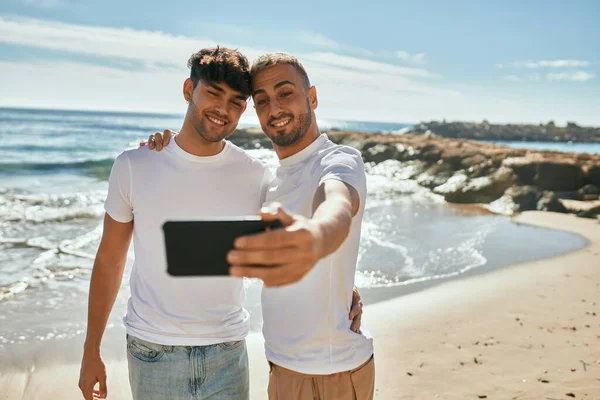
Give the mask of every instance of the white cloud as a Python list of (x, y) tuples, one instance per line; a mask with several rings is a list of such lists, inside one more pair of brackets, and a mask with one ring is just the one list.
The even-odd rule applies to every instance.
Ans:
[(595, 78), (595, 75), (585, 71), (577, 71), (573, 72), (549, 73), (546, 76), (549, 81), (564, 81), (585, 82)]
[(508, 81), (514, 82), (531, 81), (535, 82), (550, 81), (560, 81), (583, 82), (590, 80), (595, 78), (595, 75), (585, 71), (580, 71), (569, 72), (565, 72), (553, 73), (549, 73), (545, 74), (537, 73), (530, 74), (523, 76), (514, 75), (514, 74), (503, 77)]
[(419, 78), (433, 78), (439, 76), (425, 69), (408, 67), (402, 67), (391, 64), (384, 63), (367, 59), (341, 55), (333, 53), (322, 53), (316, 52), (302, 55), (302, 59), (306, 59), (317, 62), (346, 69), (366, 71), (374, 73), (395, 75)]
[[(214, 46), (218, 43), (212, 39), (177, 36), (157, 31), (134, 30), (129, 28), (111, 28), (69, 24), (26, 18), (0, 18), (0, 42), (37, 47), (73, 53), (139, 61), (152, 65), (161, 65), (170, 64), (184, 69), (189, 56), (200, 48)], [(401, 67), (390, 64), (369, 60), (363, 57), (354, 57), (330, 52), (298, 54), (302, 61), (309, 60), (334, 66), (359, 70), (420, 78), (428, 78), (438, 76), (426, 70), (418, 68)], [(266, 51), (227, 43), (220, 43), (222, 45), (241, 49), (251, 60)], [(317, 34), (317, 40), (332, 47), (343, 46)]]
[[(14, 62), (0, 62), (0, 106), (8, 106), (154, 112), (172, 112), (182, 114), (186, 107), (180, 91), (186, 74), (155, 68), (142, 71), (122, 70), (76, 62), (61, 62), (45, 61), (37, 64)], [(341, 70), (337, 68), (308, 61), (307, 66), (320, 98), (317, 116), (340, 119), (416, 121), (429, 118), (430, 113), (441, 116), (451, 111), (448, 105), (460, 100), (462, 95), (455, 91), (420, 84), (405, 77), (393, 77), (361, 71)], [(248, 120), (256, 119), (251, 106), (243, 117)], [(45, 73), (40, 77), (39, 70)]]
[(317, 33), (307, 32), (303, 32), (296, 36), (297, 40), (303, 43), (309, 44), (320, 47), (328, 48), (334, 50), (342, 49), (345, 46), (323, 35)]
[[(0, 17), (0, 42), (18, 45), (23, 45), (88, 55), (100, 56), (139, 61), (151, 64), (171, 64), (185, 68), (187, 60), (192, 53), (203, 47), (215, 46), (220, 43), (213, 40), (176, 36), (157, 31), (134, 30), (129, 28), (112, 28), (67, 24), (27, 18), (6, 18)], [(244, 53), (250, 57), (255, 57), (262, 52), (251, 48), (243, 48)], [(227, 46), (227, 42), (219, 44)]]
[(185, 75), (154, 68), (142, 71), (121, 70), (102, 66), (72, 62), (43, 61), (36, 63), (10, 62), (0, 61), (0, 106), (7, 106), (86, 109), (93, 110), (139, 111), (158, 112), (163, 111), (184, 112), (185, 103), (181, 93)]
[(374, 54), (372, 51), (358, 47), (351, 46), (340, 43), (321, 34), (316, 33), (312, 32), (302, 32), (302, 33), (295, 35), (294, 39), (302, 43), (321, 48), (332, 50), (343, 51), (347, 52), (360, 54), (366, 56), (373, 56)]
[[(600, 125), (600, 117), (597, 112), (597, 104), (587, 101), (579, 102), (558, 96), (552, 98), (510, 97), (482, 88), (478, 91), (471, 90), (469, 95), (443, 90), (434, 86), (422, 86), (400, 76), (393, 79), (387, 76), (358, 71), (342, 70), (309, 62), (308, 67), (312, 77), (317, 83), (319, 98), (318, 118), (329, 118), (362, 120), (416, 122), (421, 120), (442, 119), (479, 121), (485, 118), (495, 122), (525, 122), (555, 120), (558, 124), (571, 120), (583, 124)], [(41, 61), (37, 64), (0, 61), (0, 106), (60, 108), (103, 110), (184, 113), (186, 106), (181, 93), (183, 74), (158, 68), (141, 71), (120, 70), (90, 64), (69, 62)], [(253, 110), (250, 106), (242, 119), (248, 121), (257, 121)]]
[[(0, 62), (0, 106), (17, 106), (115, 110), (184, 112), (181, 96), (181, 86), (188, 73), (185, 69), (187, 59), (191, 53), (202, 47), (216, 45), (212, 39), (176, 36), (160, 32), (66, 24), (32, 19), (0, 18), (0, 42), (36, 47), (115, 60), (142, 62), (144, 68), (137, 71), (101, 66), (84, 62), (42, 60), (33, 65), (29, 62)], [(435, 74), (423, 68), (412, 68), (371, 60), (367, 57), (343, 55), (332, 52), (311, 52), (296, 54), (307, 68), (311, 79), (317, 86), (321, 98), (319, 115), (331, 118), (339, 118), (413, 121), (423, 117), (429, 108), (438, 103), (440, 111), (448, 101), (462, 96), (458, 91), (445, 88)], [(242, 50), (251, 60), (265, 51), (233, 44), (221, 43)], [(45, 70), (43, 76), (33, 71)]]
[(438, 96), (442, 98), (453, 98), (461, 95), (459, 91), (455, 90), (442, 88), (438, 86), (430, 84), (425, 84), (419, 80), (415, 80), (410, 76), (394, 75), (386, 73), (377, 74), (370, 70), (366, 69), (340, 69), (330, 65), (322, 64), (317, 61), (310, 60), (306, 64), (307, 68), (310, 72), (311, 78), (320, 90), (323, 85), (330, 85), (334, 84), (341, 89), (347, 89), (355, 93), (355, 95), (364, 96), (367, 92), (376, 95), (385, 93), (406, 95), (408, 93), (432, 96)]
[(549, 60), (527, 61), (523, 61), (513, 62), (511, 65), (518, 68), (527, 68), (531, 69), (544, 68), (566, 68), (583, 67), (587, 67), (592, 64), (588, 61), (583, 60), (565, 59), (557, 59), (555, 60)]
[(397, 51), (395, 54), (396, 58), (401, 59), (399, 60), (420, 64), (425, 63), (426, 59), (426, 54), (424, 53), (419, 53), (412, 55), (405, 51)]

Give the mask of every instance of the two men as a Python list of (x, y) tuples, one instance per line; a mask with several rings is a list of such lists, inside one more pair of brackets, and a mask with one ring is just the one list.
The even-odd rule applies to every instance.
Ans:
[[(100, 381), (99, 397), (106, 397), (105, 372), (99, 353), (101, 338), (121, 280), (128, 246), (133, 234), (136, 257), (131, 276), (131, 295), (125, 320), (128, 336), (128, 357), (132, 390), (136, 399), (170, 398), (235, 399), (248, 397), (247, 356), (243, 340), (248, 330), (242, 279), (212, 278), (173, 278), (167, 275), (160, 225), (168, 219), (197, 219), (256, 214), (264, 202), (279, 201), (291, 214), (276, 206), (262, 211), (263, 219), (280, 219), (286, 228), (237, 240), (236, 249), (228, 255), (232, 276), (259, 277), (265, 282), (262, 301), (267, 357), (271, 364), (269, 395), (270, 399), (303, 398), (319, 393), (322, 398), (372, 398), (373, 391), (372, 340), (364, 329), (359, 334), (350, 329), (349, 313), (366, 188), (364, 170), (359, 152), (335, 145), (319, 132), (314, 114), (317, 104), (316, 89), (311, 86), (303, 66), (293, 57), (281, 54), (265, 55), (252, 67), (252, 82), (246, 58), (235, 50), (205, 49), (190, 58), (191, 77), (184, 84), (184, 98), (190, 103), (180, 133), (161, 153), (144, 148), (123, 152), (116, 160), (109, 182), (104, 232), (92, 274), (88, 326), (80, 383), (84, 397), (91, 398), (96, 381)], [(265, 166), (224, 139), (234, 131), (251, 93), (264, 131), (270, 137), (281, 163), (274, 180)], [(267, 269), (251, 265), (278, 265)]]

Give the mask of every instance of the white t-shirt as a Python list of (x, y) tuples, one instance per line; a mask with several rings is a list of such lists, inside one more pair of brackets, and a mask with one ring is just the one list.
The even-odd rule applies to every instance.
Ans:
[(363, 325), (361, 334), (351, 332), (349, 316), (359, 245), (362, 219), (366, 200), (366, 176), (362, 159), (358, 150), (334, 144), (323, 134), (310, 145), (299, 153), (280, 161), (280, 165), (267, 193), (267, 202), (280, 201), (286, 210), (308, 217), (312, 216), (313, 197), (320, 184), (329, 179), (340, 180), (354, 187), (360, 196), (360, 210), (353, 219), (349, 235), (338, 250), (320, 262), (299, 282), (286, 286), (262, 289), (263, 327), (267, 360), (286, 368), (308, 374), (331, 374), (353, 369), (367, 361), (373, 354), (372, 337)]
[(124, 319), (127, 333), (147, 341), (167, 345), (207, 345), (243, 339), (247, 335), (249, 314), (243, 307), (245, 295), (242, 279), (227, 277), (173, 277), (168, 274), (162, 225), (167, 220), (196, 220), (223, 217), (255, 215), (259, 213), (271, 175), (263, 163), (251, 157), (229, 141), (218, 155), (206, 157), (200, 157), (187, 153), (173, 140), (162, 152), (151, 151), (146, 147), (125, 151), (116, 158), (109, 180), (109, 187), (105, 210), (114, 220), (125, 223), (134, 220), (133, 240), (135, 257), (130, 279), (131, 294)]

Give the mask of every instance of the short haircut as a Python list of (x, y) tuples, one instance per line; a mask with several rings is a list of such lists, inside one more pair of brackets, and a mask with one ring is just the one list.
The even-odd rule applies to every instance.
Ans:
[(251, 69), (251, 74), (253, 75), (261, 71), (280, 64), (287, 64), (293, 66), (301, 76), (307, 89), (311, 86), (306, 70), (300, 61), (295, 57), (289, 54), (281, 52), (277, 52), (275, 53), (267, 53), (261, 56), (256, 60), (254, 62)]
[(203, 49), (193, 54), (188, 61), (188, 66), (191, 70), (190, 77), (195, 88), (199, 81), (205, 83), (225, 83), (233, 89), (240, 92), (244, 97), (249, 98), (251, 94), (250, 68), (248, 60), (242, 53), (236, 50), (222, 47), (211, 48)]

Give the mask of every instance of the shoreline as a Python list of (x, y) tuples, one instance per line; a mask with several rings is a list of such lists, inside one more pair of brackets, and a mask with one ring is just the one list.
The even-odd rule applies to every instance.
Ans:
[[(577, 398), (598, 399), (600, 388), (600, 227), (597, 222), (568, 215), (533, 211), (524, 213), (514, 218), (515, 222), (572, 232), (584, 237), (589, 241), (588, 247), (553, 258), (510, 266), (483, 274), (450, 282), (431, 289), (366, 307), (363, 320), (373, 334), (377, 351), (385, 355), (377, 359), (378, 371), (397, 371), (393, 373), (378, 372), (377, 378), (378, 398), (403, 399), (439, 398), (444, 399), (496, 398), (503, 399), (568, 399), (567, 393), (573, 393)], [(402, 316), (410, 322), (405, 324), (400, 317), (388, 318), (391, 313)]]
[[(422, 290), (366, 306), (363, 321), (375, 338), (377, 373), (376, 398), (387, 399), (435, 398), (462, 399), (486, 395), (491, 398), (541, 399), (544, 395), (558, 399), (571, 392), (579, 398), (595, 399), (592, 388), (600, 387), (600, 334), (600, 307), (600, 227), (594, 220), (577, 218), (571, 215), (540, 212), (528, 212), (514, 218), (515, 222), (575, 233), (587, 239), (588, 244), (585, 248), (555, 257), (504, 267), (483, 273), (440, 282)], [(44, 398), (81, 399), (77, 387), (78, 363), (50, 359), (37, 351), (49, 351), (41, 344), (31, 345), (33, 365), (17, 365), (16, 361), (5, 367), (0, 379), (0, 398), (29, 399)], [(130, 399), (124, 344), (119, 342), (118, 332), (113, 332), (102, 352), (107, 362), (109, 385), (109, 399)], [(262, 336), (253, 332), (247, 340), (251, 366), (251, 399), (265, 398), (268, 370), (262, 347)], [(74, 340), (62, 345), (72, 348)], [(586, 362), (585, 372), (579, 360)]]

